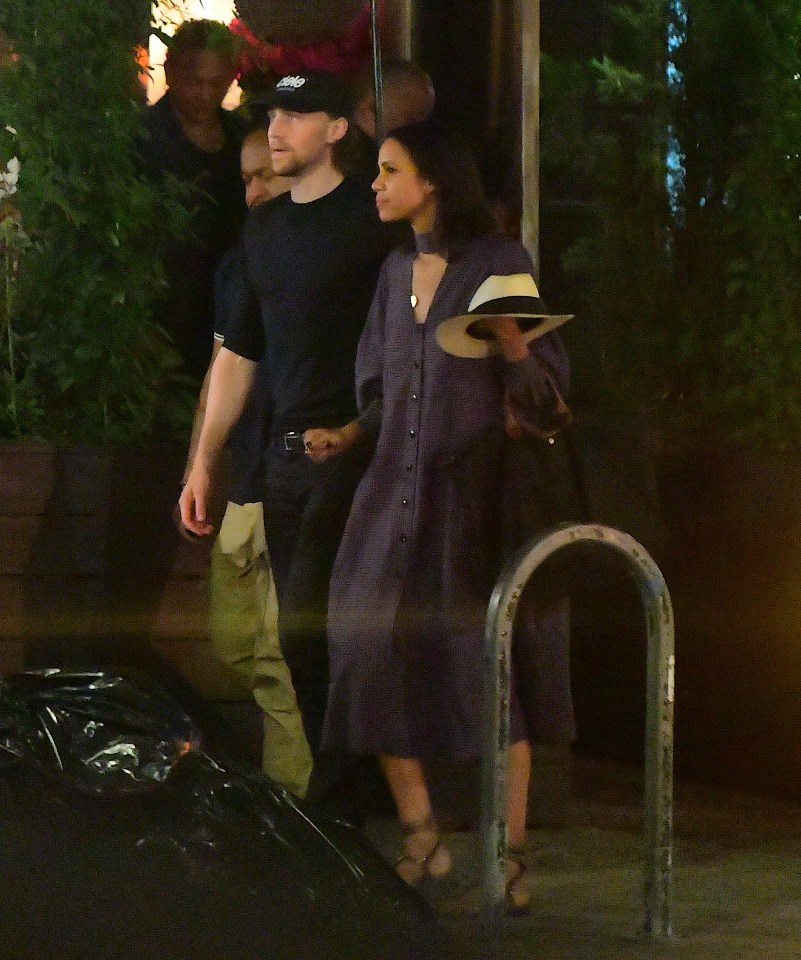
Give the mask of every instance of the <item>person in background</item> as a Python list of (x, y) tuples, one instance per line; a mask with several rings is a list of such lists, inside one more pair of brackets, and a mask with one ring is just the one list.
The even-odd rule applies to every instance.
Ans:
[[(387, 132), (398, 127), (425, 120), (432, 114), (435, 103), (435, 94), (430, 76), (419, 66), (410, 60), (385, 58), (382, 64), (383, 121)], [(355, 86), (355, 103), (354, 120), (359, 129), (374, 142), (376, 138), (375, 90), (372, 70), (360, 75)]]
[[(365, 444), (376, 449), (357, 491), (333, 571), (329, 598), (330, 682), (323, 746), (357, 755), (378, 755), (395, 802), (406, 841), (395, 870), (411, 885), (447, 874), (452, 858), (439, 836), (422, 762), (438, 754), (462, 760), (481, 755), (482, 643), (487, 605), (497, 572), (498, 554), (491, 546), (494, 510), (502, 495), (497, 484), (483, 480), (484, 498), (458, 495), (467, 461), (490, 431), (502, 431), (510, 404), (529, 422), (547, 426), (561, 417), (568, 384), (568, 361), (560, 339), (554, 332), (528, 342), (513, 315), (487, 318), (485, 335), (498, 345), (483, 358), (469, 360), (446, 353), (437, 340), (437, 327), (448, 318), (466, 314), (471, 300), (491, 277), (502, 303), (511, 275), (534, 286), (530, 256), (518, 242), (494, 234), (491, 213), (483, 196), (475, 164), (464, 146), (432, 122), (395, 129), (381, 146), (374, 190), (381, 220), (409, 222), (415, 234), (411, 248), (394, 251), (384, 264), (356, 360), (358, 417), (342, 427), (306, 430), (303, 437), (310, 460), (323, 466)], [(515, 685), (512, 706), (508, 802), (507, 907), (511, 913), (527, 910), (530, 896), (524, 879), (526, 810), (531, 753), (525, 719)]]
[(247, 122), (235, 112), (224, 110), (221, 104), (236, 74), (240, 42), (224, 25), (212, 20), (191, 20), (181, 25), (171, 39), (164, 66), (168, 90), (156, 103), (144, 110), (140, 151), (147, 174), (161, 183), (169, 174), (189, 189), (184, 201), (192, 211), (189, 237), (170, 243), (162, 254), (168, 281), (168, 292), (156, 318), (172, 337), (183, 360), (186, 371), (200, 384), (210, 361), (214, 316), (214, 274), (223, 255), (236, 241), (247, 211), (239, 164), (239, 154)]
[[(291, 678), (279, 646), (277, 598), (266, 547), (263, 519), (261, 453), (270, 404), (263, 376), (258, 374), (247, 403), (229, 438), (230, 474), (227, 506), (211, 552), (209, 576), (209, 613), (212, 644), (219, 659), (248, 681), (263, 716), (262, 770), (273, 780), (300, 798), (305, 795), (312, 764)], [(289, 189), (290, 181), (273, 173), (267, 130), (259, 128), (247, 134), (241, 148), (241, 173), (249, 209), (275, 198)], [(228, 314), (237, 305), (238, 247), (232, 248), (217, 271), (215, 327), (212, 359), (203, 385), (195, 417), (185, 475), (189, 475), (205, 411), (211, 368), (224, 342)]]
[(264, 443), (264, 524), (278, 597), (281, 647), (291, 672), (309, 744), (316, 760), (319, 749), (328, 684), (326, 613), (330, 573), (355, 489), (370, 454), (364, 448), (320, 466), (304, 456), (302, 433), (314, 423), (337, 428), (355, 415), (354, 357), (381, 264), (389, 248), (369, 189), (363, 181), (342, 175), (334, 160), (337, 147), (347, 136), (353, 107), (347, 84), (330, 73), (309, 71), (281, 78), (270, 95), (268, 131), (274, 171), (291, 179), (291, 192), (252, 210), (242, 235), (243, 298), (226, 327), (225, 341), (212, 368), (206, 413), (195, 456), (180, 501), (183, 525), (202, 536), (213, 528), (208, 516), (208, 497), (227, 435), (238, 418), (261, 362), (272, 404), (269, 431)]
[[(384, 59), (382, 66), (382, 90), (384, 131), (388, 132), (400, 126), (427, 119), (434, 109), (435, 95), (431, 79), (423, 69), (411, 61), (403, 59)], [(354, 131), (347, 162), (356, 175), (365, 177), (370, 183), (375, 175), (379, 145), (376, 141), (376, 122), (374, 76), (372, 70), (366, 70), (358, 76), (354, 83)]]

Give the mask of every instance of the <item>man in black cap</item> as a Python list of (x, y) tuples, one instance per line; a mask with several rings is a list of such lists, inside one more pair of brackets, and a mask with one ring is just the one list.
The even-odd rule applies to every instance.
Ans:
[(375, 210), (372, 193), (363, 181), (343, 176), (335, 162), (348, 134), (352, 105), (348, 88), (340, 78), (320, 71), (282, 77), (270, 95), (268, 132), (275, 174), (291, 177), (291, 192), (252, 211), (242, 233), (244, 294), (228, 322), (225, 343), (214, 364), (205, 419), (192, 469), (180, 500), (183, 524), (197, 534), (209, 533), (208, 496), (226, 436), (240, 413), (258, 363), (263, 361), (274, 409), (264, 451), (265, 488), (264, 507), (265, 532), (278, 595), (281, 645), (292, 676), (312, 754), (319, 750), (328, 679), (326, 612), (329, 577), (354, 491), (371, 451), (359, 447), (324, 464), (315, 464), (304, 454), (302, 434), (310, 426), (342, 427), (355, 416), (354, 367), (356, 349), (388, 242)]

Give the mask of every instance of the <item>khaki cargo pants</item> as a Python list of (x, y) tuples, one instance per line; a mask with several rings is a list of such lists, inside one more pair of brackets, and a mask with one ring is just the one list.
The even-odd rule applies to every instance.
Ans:
[(238, 504), (229, 502), (218, 535), (211, 552), (210, 575), (210, 633), (215, 652), (219, 659), (251, 684), (254, 697), (263, 714), (264, 732), (262, 768), (267, 775), (298, 797), (305, 795), (312, 765), (312, 761), (289, 671), (280, 650), (277, 625), (278, 606), (266, 545), (261, 503)]

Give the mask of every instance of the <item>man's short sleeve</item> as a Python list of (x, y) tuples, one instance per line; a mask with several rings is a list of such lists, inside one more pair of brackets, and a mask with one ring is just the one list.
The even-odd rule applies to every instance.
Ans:
[(227, 349), (250, 360), (259, 361), (263, 358), (265, 346), (263, 327), (256, 295), (247, 277), (244, 250), (240, 242), (231, 252), (215, 276), (215, 338), (224, 344)]

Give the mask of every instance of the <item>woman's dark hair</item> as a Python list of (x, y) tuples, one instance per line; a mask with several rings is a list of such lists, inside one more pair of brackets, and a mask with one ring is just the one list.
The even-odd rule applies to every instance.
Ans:
[(436, 121), (428, 120), (393, 129), (385, 138), (396, 141), (408, 152), (420, 175), (435, 187), (438, 204), (438, 215), (434, 230), (437, 244), (452, 256), (457, 255), (460, 247), (475, 237), (493, 232), (494, 224), (491, 209), (484, 195), (477, 167), (469, 148), (462, 138)]

